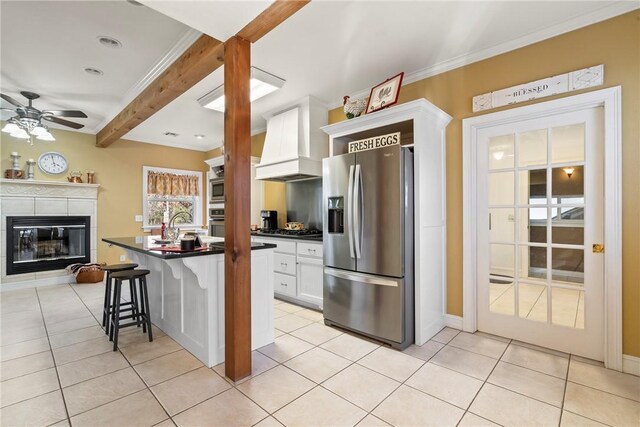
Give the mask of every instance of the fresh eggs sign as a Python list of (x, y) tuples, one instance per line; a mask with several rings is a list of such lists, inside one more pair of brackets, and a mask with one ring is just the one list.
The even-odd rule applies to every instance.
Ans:
[(400, 144), (400, 132), (396, 132), (390, 134), (368, 138), (362, 140), (354, 141), (348, 143), (348, 152), (351, 153), (376, 149), (394, 145)]

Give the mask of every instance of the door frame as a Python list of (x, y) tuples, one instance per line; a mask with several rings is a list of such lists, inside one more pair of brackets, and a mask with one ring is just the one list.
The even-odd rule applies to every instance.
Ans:
[(479, 130), (500, 125), (596, 107), (603, 107), (604, 155), (604, 243), (605, 247), (604, 262), (604, 363), (607, 368), (622, 371), (622, 209), (621, 96), (621, 86), (613, 87), (469, 118), (462, 121), (463, 129), (463, 331), (475, 332), (477, 328), (477, 222), (476, 218), (477, 204), (477, 147)]

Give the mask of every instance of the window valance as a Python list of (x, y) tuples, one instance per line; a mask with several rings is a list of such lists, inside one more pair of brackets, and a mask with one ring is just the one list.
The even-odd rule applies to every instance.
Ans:
[(199, 194), (198, 176), (193, 175), (153, 172), (149, 171), (147, 179), (148, 186), (147, 187), (148, 194), (152, 195), (169, 196), (198, 196)]

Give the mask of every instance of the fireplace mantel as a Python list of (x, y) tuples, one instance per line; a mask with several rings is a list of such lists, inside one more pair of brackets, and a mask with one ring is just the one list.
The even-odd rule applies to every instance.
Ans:
[(96, 262), (97, 256), (97, 205), (99, 184), (72, 183), (60, 181), (0, 179), (1, 244), (3, 248), (0, 252), (0, 291), (14, 289), (68, 283), (72, 283), (76, 280), (64, 270), (53, 270), (40, 272), (7, 275), (6, 268), (7, 257), (6, 251), (14, 248), (7, 248), (7, 235), (6, 224), (8, 216), (90, 216), (90, 256), (91, 262)]
[(80, 198), (97, 199), (97, 195), (99, 184), (74, 183), (59, 181), (29, 180), (8, 179), (0, 179), (0, 197), (49, 197)]

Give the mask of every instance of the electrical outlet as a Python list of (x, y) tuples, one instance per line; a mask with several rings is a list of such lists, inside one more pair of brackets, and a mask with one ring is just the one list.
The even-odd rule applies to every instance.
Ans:
[(143, 222), (143, 216), (141, 215), (136, 215), (135, 218), (135, 222)]
[(125, 261), (126, 259), (125, 255), (120, 255), (119, 260), (121, 262)]

